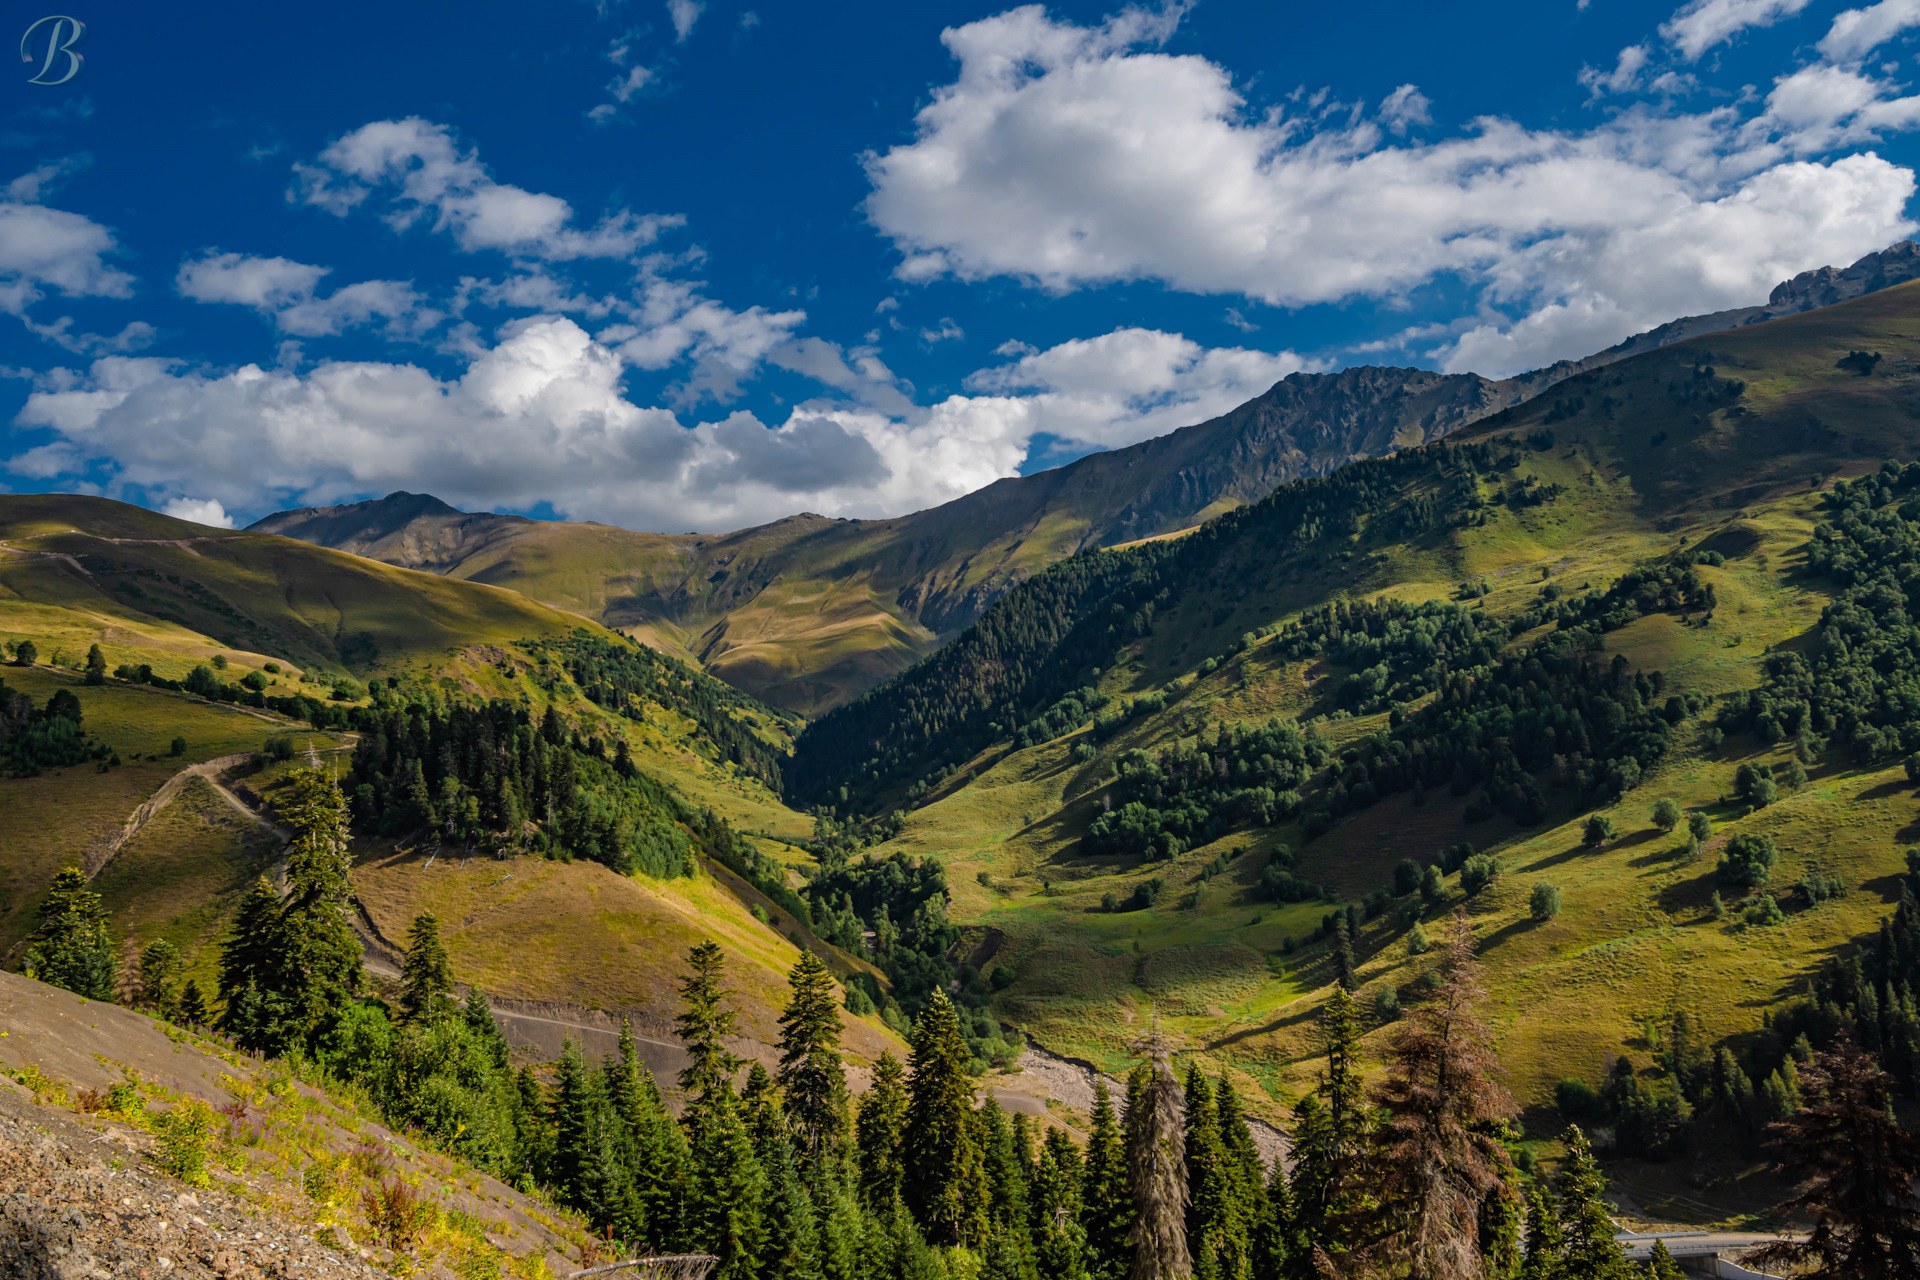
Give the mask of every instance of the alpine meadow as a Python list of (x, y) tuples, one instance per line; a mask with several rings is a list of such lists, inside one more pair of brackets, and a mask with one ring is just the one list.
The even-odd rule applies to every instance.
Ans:
[[(0, 149), (37, 157), (0, 189), (0, 753), (0, 1275), (43, 1280), (1675, 1280), (1682, 1275), (1920, 1280), (1920, 240), (1920, 103), (1898, 77), (1920, 27), (1908, 0), (1433, 6), (1276, 13), (1240, 3), (792, 13), (693, 0), (607, 2), (451, 24), (419, 7), (243, 19), (280, 62), (172, 91), (131, 57), (192, 54), (152, 15), (42, 18), (22, 45), (42, 96), (6, 110)], [(224, 57), (242, 48), (198, 15), (187, 24)]]

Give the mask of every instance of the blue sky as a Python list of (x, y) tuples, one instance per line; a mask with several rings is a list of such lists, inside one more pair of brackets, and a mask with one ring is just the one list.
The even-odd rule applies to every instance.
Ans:
[(1527, 4), (1229, 3), (1150, 7), (612, 0), (521, 5), (140, 6), (64, 0), (87, 25), (84, 73), (62, 86), (29, 85), (32, 62), (0, 82), (0, 489), (100, 492), (216, 524), (408, 487), (461, 504), (675, 531), (732, 529), (803, 510), (864, 517), (910, 511), (1095, 449), (1127, 444), (1226, 411), (1291, 371), (1383, 362), (1500, 375), (1593, 351), (1674, 316), (1757, 302), (1785, 275), (1854, 258), (1910, 233), (1920, 109), (1920, 0), (1851, 6), (1808, 0), (1536, 0)]

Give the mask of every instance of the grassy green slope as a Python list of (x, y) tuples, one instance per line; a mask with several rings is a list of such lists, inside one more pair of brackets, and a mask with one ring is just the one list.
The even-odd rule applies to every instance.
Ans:
[(0, 496), (0, 627), (15, 638), (34, 638), (46, 656), (56, 647), (102, 642), (112, 665), (124, 660), (116, 650), (162, 651), (186, 667), (220, 649), (328, 672), (386, 670), (441, 656), (452, 648), (568, 631), (581, 620), (506, 590), (449, 581), (278, 537), (213, 530), (105, 499), (62, 495)]
[[(1801, 643), (1827, 600), (1827, 584), (1800, 571), (1822, 480), (1913, 457), (1920, 439), (1910, 407), (1920, 382), (1920, 289), (1909, 286), (1815, 313), (1697, 340), (1570, 381), (1547, 399), (1472, 427), (1464, 437), (1520, 440), (1551, 425), (1554, 447), (1523, 452), (1518, 471), (1567, 488), (1557, 502), (1529, 508), (1492, 507), (1489, 523), (1408, 541), (1335, 540), (1269, 559), (1221, 552), (1098, 677), (1107, 695), (1168, 694), (1169, 707), (1096, 745), (1087, 730), (1018, 752), (1001, 743), (911, 815), (892, 846), (948, 862), (957, 918), (1004, 936), (999, 957), (1020, 973), (998, 1006), (1054, 1047), (1118, 1066), (1132, 1025), (1154, 1008), (1202, 1055), (1287, 1099), (1307, 1078), (1308, 1024), (1331, 981), (1322, 947), (1283, 953), (1284, 938), (1306, 944), (1326, 906), (1254, 902), (1249, 889), (1275, 843), (1299, 849), (1299, 872), (1353, 899), (1387, 884), (1400, 857), (1429, 861), (1457, 839), (1497, 852), (1508, 874), (1470, 904), (1492, 974), (1504, 1058), (1523, 1102), (1540, 1109), (1564, 1074), (1595, 1076), (1606, 1054), (1637, 1049), (1642, 1022), (1687, 1007), (1717, 1036), (1754, 1030), (1840, 944), (1872, 928), (1887, 909), (1915, 814), (1902, 774), (1825, 757), (1808, 788), (1747, 818), (1723, 801), (1742, 760), (1783, 760), (1783, 749), (1737, 737), (1710, 751), (1701, 720), (1684, 721), (1658, 768), (1610, 811), (1624, 838), (1593, 852), (1582, 845), (1575, 799), (1550, 788), (1547, 822), (1523, 829), (1502, 815), (1469, 824), (1460, 797), (1393, 795), (1309, 842), (1296, 825), (1240, 831), (1163, 864), (1128, 864), (1084, 858), (1079, 842), (1121, 751), (1191, 743), (1209, 723), (1326, 716), (1316, 727), (1335, 745), (1384, 729), (1386, 716), (1349, 719), (1330, 700), (1346, 673), (1322, 663), (1280, 660), (1266, 643), (1199, 674), (1246, 632), (1332, 598), (1447, 599), (1463, 580), (1486, 585), (1483, 607), (1498, 616), (1521, 611), (1548, 582), (1573, 592), (1685, 547), (1722, 549), (1726, 564), (1700, 567), (1720, 602), (1705, 628), (1653, 614), (1605, 636), (1607, 649), (1668, 674), (1669, 687), (1714, 695), (1760, 685), (1765, 654)], [(1812, 867), (1840, 875), (1856, 890), (1771, 928), (1744, 928), (1706, 916), (1716, 850), (1731, 833), (1769, 832), (1783, 849), (1777, 885)], [(1683, 862), (1680, 838), (1655, 834), (1646, 813), (1662, 795), (1715, 816), (1721, 833), (1698, 862)], [(1385, 919), (1368, 924), (1360, 946), (1365, 999), (1412, 976), (1404, 944)], [(1739, 401), (1686, 399), (1706, 363), (1747, 385)], [(1108, 914), (1098, 909), (1104, 893), (1124, 899), (1150, 875), (1169, 886), (1153, 909)], [(1540, 878), (1561, 885), (1567, 905), (1543, 927), (1527, 919), (1528, 890)], [(1884, 355), (1868, 378), (1835, 367), (1854, 348)], [(1225, 874), (1200, 878), (1219, 853), (1237, 850)]]

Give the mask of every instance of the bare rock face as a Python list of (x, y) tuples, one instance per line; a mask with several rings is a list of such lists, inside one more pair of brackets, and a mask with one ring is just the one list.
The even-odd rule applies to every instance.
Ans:
[(161, 1280), (164, 1276), (213, 1280), (274, 1280), (294, 1276), (328, 1280), (373, 1280), (390, 1275), (214, 1191), (194, 1191), (146, 1166), (141, 1135), (117, 1125), (97, 1132), (10, 1090), (0, 1091), (0, 1276), (29, 1280)]

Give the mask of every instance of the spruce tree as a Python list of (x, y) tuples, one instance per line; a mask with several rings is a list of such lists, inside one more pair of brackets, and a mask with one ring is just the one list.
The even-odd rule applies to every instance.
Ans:
[(476, 985), (470, 987), (468, 996), (462, 1008), (462, 1020), (481, 1046), (496, 1071), (505, 1071), (509, 1060), (509, 1046), (487, 998), (480, 988)]
[(719, 945), (709, 938), (690, 949), (688, 956), (689, 971), (679, 984), (684, 1010), (675, 1020), (676, 1031), (691, 1060), (678, 1074), (678, 1084), (689, 1103), (688, 1124), (696, 1131), (707, 1104), (722, 1092), (731, 1093), (733, 1077), (745, 1061), (724, 1047), (723, 1038), (734, 1034), (738, 1014), (727, 1004), (732, 991), (724, 984), (725, 956)]
[(1311, 1255), (1301, 1233), (1285, 1161), (1276, 1159), (1266, 1186), (1265, 1211), (1257, 1225), (1255, 1239), (1254, 1273), (1257, 1280), (1279, 1280), (1297, 1270), (1297, 1264)]
[(801, 1156), (810, 1169), (816, 1169), (839, 1153), (847, 1127), (847, 1092), (840, 1050), (842, 1026), (834, 979), (821, 958), (804, 950), (789, 976), (791, 995), (782, 1019), (778, 1079)]
[(1358, 1056), (1360, 1032), (1357, 1005), (1344, 989), (1336, 988), (1322, 1010), (1317, 1036), (1326, 1062), (1315, 1091), (1294, 1110), (1292, 1192), (1298, 1226), (1306, 1246), (1336, 1259), (1350, 1250), (1359, 1231), (1374, 1220), (1369, 1196), (1359, 1176), (1359, 1166), (1371, 1137), (1371, 1115), (1365, 1104)]
[(1558, 1207), (1549, 1188), (1544, 1183), (1536, 1182), (1529, 1186), (1525, 1194), (1526, 1218), (1526, 1237), (1520, 1275), (1523, 1280), (1560, 1280), (1565, 1241), (1561, 1226)]
[(867, 1234), (879, 1225), (878, 1219), (871, 1220), (861, 1212), (852, 1184), (843, 1167), (829, 1169), (826, 1176), (815, 1179), (811, 1189), (818, 1232), (818, 1257), (822, 1280), (864, 1280), (869, 1273), (862, 1270)]
[(1505, 1179), (1483, 1198), (1479, 1209), (1478, 1242), (1485, 1276), (1490, 1280), (1513, 1280), (1518, 1274), (1522, 1261), (1521, 1244), (1524, 1220), (1524, 1201), (1510, 1177)]
[(1193, 1274), (1186, 1233), (1187, 1195), (1185, 1137), (1181, 1120), (1181, 1089), (1172, 1069), (1170, 1044), (1156, 1028), (1138, 1047), (1146, 1055), (1146, 1075), (1130, 1093), (1128, 1117), (1130, 1194), (1136, 1210), (1129, 1237), (1133, 1252), (1129, 1280), (1185, 1280)]
[(1371, 1178), (1383, 1205), (1377, 1251), (1394, 1265), (1426, 1280), (1482, 1280), (1484, 1269), (1480, 1238), (1482, 1207), (1487, 1197), (1503, 1187), (1511, 1163), (1495, 1134), (1519, 1109), (1497, 1078), (1502, 1073), (1491, 1046), (1491, 1031), (1477, 1013), (1486, 996), (1483, 968), (1475, 957), (1471, 920), (1464, 907), (1457, 911), (1435, 971), (1441, 983), (1394, 1028), (1387, 1059), (1388, 1074), (1375, 1099), (1387, 1118), (1374, 1137)]
[(1334, 934), (1330, 955), (1335, 981), (1340, 989), (1349, 992), (1356, 986), (1355, 974), (1357, 966), (1353, 949), (1352, 932), (1347, 914), (1341, 913), (1335, 915)]
[(789, 1137), (785, 1115), (778, 1089), (772, 1077), (759, 1061), (751, 1064), (740, 1098), (741, 1120), (764, 1167), (771, 1169), (773, 1147), (789, 1143)]
[(871, 1087), (861, 1100), (858, 1113), (856, 1149), (860, 1199), (870, 1213), (887, 1215), (902, 1193), (902, 1147), (907, 1109), (907, 1097), (901, 1065), (885, 1050), (875, 1065)]
[(345, 917), (351, 893), (346, 800), (332, 777), (316, 768), (300, 768), (290, 773), (286, 792), (276, 803), (282, 818), (295, 832), (287, 850), (286, 871), (288, 898), (281, 912), (284, 922), (282, 938), (287, 953), (277, 994), (287, 1003), (292, 1039), (305, 1039), (358, 994), (363, 980), (361, 946)]
[(179, 1004), (179, 1018), (186, 1026), (199, 1028), (206, 1025), (208, 1012), (204, 997), (195, 979), (189, 979), (181, 993)]
[(1029, 1187), (1030, 1224), (1035, 1244), (1035, 1266), (1047, 1280), (1086, 1280), (1086, 1235), (1081, 1225), (1083, 1168), (1080, 1151), (1061, 1129), (1050, 1129), (1042, 1145)]
[(431, 912), (415, 917), (409, 930), (402, 972), (402, 993), (399, 1003), (402, 1021), (410, 1023), (428, 1021), (451, 1012), (454, 1006), (451, 997), (454, 987), (450, 962), (438, 935), (437, 919)]
[(1230, 1251), (1225, 1236), (1235, 1228), (1228, 1162), (1218, 1134), (1218, 1114), (1209, 1084), (1197, 1062), (1190, 1064), (1185, 1083), (1185, 1160), (1188, 1195), (1186, 1231), (1195, 1280), (1227, 1280), (1232, 1274), (1224, 1256)]
[(796, 1168), (793, 1148), (784, 1135), (770, 1144), (761, 1158), (767, 1184), (762, 1211), (762, 1250), (756, 1280), (820, 1280), (819, 1236), (813, 1201)]
[(1603, 1196), (1606, 1179), (1593, 1155), (1589, 1142), (1578, 1126), (1570, 1126), (1566, 1138), (1567, 1152), (1556, 1189), (1561, 1233), (1564, 1240), (1563, 1274), (1589, 1280), (1624, 1280), (1630, 1274)]
[(1779, 1171), (1798, 1180), (1798, 1192), (1775, 1211), (1785, 1219), (1813, 1222), (1807, 1239), (1770, 1244), (1752, 1256), (1757, 1267), (1785, 1264), (1806, 1277), (1905, 1280), (1920, 1275), (1920, 1203), (1913, 1186), (1920, 1177), (1920, 1139), (1899, 1126), (1892, 1113), (1893, 1082), (1868, 1054), (1844, 1040), (1798, 1072), (1804, 1105), (1793, 1117), (1772, 1126)]
[(1685, 1280), (1684, 1274), (1662, 1240), (1657, 1240), (1641, 1273), (1645, 1280)]
[(623, 1018), (617, 1056), (605, 1064), (605, 1089), (610, 1106), (622, 1129), (625, 1167), (631, 1198), (625, 1209), (629, 1220), (621, 1234), (661, 1252), (682, 1247), (685, 1190), (688, 1173), (688, 1155), (684, 1136), (666, 1112), (660, 1093), (646, 1067), (640, 1062), (629, 1021)]
[(738, 1103), (730, 1084), (720, 1081), (702, 1103), (700, 1123), (693, 1131), (691, 1151), (691, 1192), (688, 1210), (688, 1234), (693, 1248), (716, 1256), (720, 1260), (708, 1280), (755, 1280), (764, 1248), (762, 1208), (766, 1180), (741, 1118)]
[(287, 1002), (280, 994), (289, 962), (286, 924), (279, 896), (263, 875), (242, 899), (227, 938), (223, 942), (217, 991), (223, 1007), (216, 1026), (234, 1037), (240, 1048), (277, 1054), (284, 1046), (290, 1029)]
[(972, 1058), (960, 1033), (956, 1012), (942, 989), (934, 989), (914, 1026), (903, 1149), (903, 1191), (906, 1202), (931, 1244), (977, 1246), (985, 1241), (988, 1229), (990, 1197), (973, 1114), (973, 1085), (967, 1068)]
[(1131, 1253), (1127, 1242), (1133, 1214), (1128, 1185), (1127, 1150), (1105, 1079), (1098, 1079), (1095, 1086), (1095, 1103), (1091, 1119), (1081, 1186), (1081, 1220), (1086, 1240), (1088, 1273), (1092, 1280), (1120, 1280), (1129, 1270)]
[(117, 963), (105, 913), (99, 895), (88, 890), (86, 877), (78, 867), (67, 867), (57, 873), (38, 912), (38, 927), (31, 936), (23, 967), (27, 976), (94, 1000), (112, 1001), (115, 995)]
[(148, 945), (141, 953), (139, 963), (141, 987), (138, 999), (140, 1004), (167, 1020), (177, 1017), (179, 1012), (179, 994), (178, 987), (181, 958), (178, 950), (172, 942), (162, 938)]
[(990, 1193), (990, 1215), (997, 1225), (1026, 1224), (1028, 1214), (1026, 1161), (1020, 1148), (1025, 1144), (1024, 1117), (1015, 1115), (1012, 1124), (995, 1098), (990, 1096), (976, 1112), (978, 1140)]
[(1229, 1241), (1237, 1252), (1229, 1260), (1228, 1275), (1251, 1277), (1257, 1273), (1262, 1227), (1270, 1213), (1265, 1169), (1235, 1089), (1224, 1076), (1216, 1082), (1215, 1093), (1221, 1147), (1226, 1158), (1237, 1232)]

